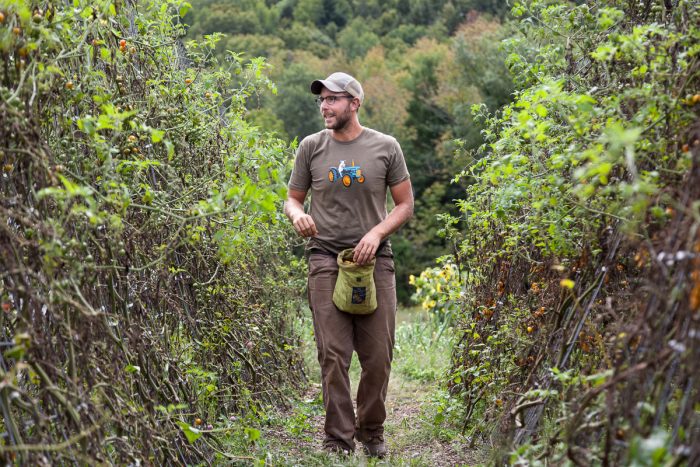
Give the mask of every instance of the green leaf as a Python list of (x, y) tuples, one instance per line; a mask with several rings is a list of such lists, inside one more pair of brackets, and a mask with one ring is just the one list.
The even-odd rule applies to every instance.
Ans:
[(107, 115), (103, 114), (99, 116), (97, 123), (97, 130), (108, 129), (115, 129), (115, 127), (112, 119)]
[(90, 187), (80, 186), (72, 182), (62, 175), (58, 173), (58, 177), (64, 186), (66, 190), (70, 195), (81, 196), (88, 196), (92, 194), (92, 190)]
[(585, 377), (584, 380), (591, 383), (595, 387), (599, 386), (605, 383), (609, 378), (613, 376), (614, 370), (610, 369), (602, 372), (591, 375)]
[(259, 439), (260, 439), (261, 435), (260, 431), (256, 429), (248, 427), (247, 426), (244, 430), (246, 437), (250, 443), (254, 442)]
[(168, 161), (172, 161), (174, 157), (174, 144), (169, 140), (165, 140), (164, 143), (167, 149)]
[(163, 140), (164, 134), (165, 136), (165, 131), (161, 130), (153, 129), (151, 129), (151, 140), (153, 143), (157, 143)]
[(9, 349), (4, 352), (3, 355), (6, 359), (10, 359), (19, 360), (23, 357), (26, 351), (26, 347), (23, 345), (15, 345)]
[(182, 421), (177, 421), (178, 426), (180, 427), (187, 439), (190, 444), (192, 444), (203, 435), (200, 430), (191, 426), (187, 423)]
[(100, 51), (101, 59), (107, 62), (110, 63), (112, 62), (112, 54), (109, 48), (105, 47), (101, 47)]
[(186, 2), (184, 2), (180, 5), (179, 12), (180, 17), (184, 17), (192, 7), (190, 3)]

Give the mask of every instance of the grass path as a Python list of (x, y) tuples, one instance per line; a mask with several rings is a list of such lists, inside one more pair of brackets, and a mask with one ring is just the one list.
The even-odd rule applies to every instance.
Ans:
[[(389, 450), (389, 456), (381, 461), (369, 459), (358, 450), (349, 457), (330, 456), (321, 452), (323, 433), (323, 409), (320, 391), (318, 363), (315, 359), (315, 349), (311, 334), (307, 334), (305, 354), (311, 373), (311, 382), (304, 396), (290, 409), (272, 416), (269, 425), (261, 429), (261, 442), (258, 450), (265, 450), (265, 463), (269, 465), (337, 466), (394, 465), (421, 466), (441, 466), (470, 465), (475, 462), (474, 454), (462, 449), (467, 443), (457, 432), (433, 423), (440, 392), (436, 380), (449, 363), (450, 340), (427, 321), (425, 315), (415, 310), (400, 310), (397, 320), (397, 338), (395, 356), (387, 397), (387, 421), (385, 427), (385, 436)], [(359, 364), (354, 354), (350, 372), (353, 391), (355, 395), (359, 376)], [(259, 451), (255, 456), (260, 460)]]

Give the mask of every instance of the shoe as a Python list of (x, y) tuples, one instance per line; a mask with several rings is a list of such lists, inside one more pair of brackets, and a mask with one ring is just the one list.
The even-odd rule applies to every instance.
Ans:
[(375, 457), (380, 459), (384, 458), (387, 454), (387, 450), (386, 445), (384, 441), (383, 436), (373, 436), (367, 441), (362, 443), (364, 450), (365, 454), (371, 457)]
[(328, 454), (337, 454), (345, 456), (350, 456), (351, 450), (347, 446), (340, 442), (328, 441), (323, 444), (323, 450)]

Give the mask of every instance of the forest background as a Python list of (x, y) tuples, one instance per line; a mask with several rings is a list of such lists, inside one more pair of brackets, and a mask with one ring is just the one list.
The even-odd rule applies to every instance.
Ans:
[(457, 213), (453, 200), (463, 196), (464, 183), (452, 183), (455, 177), (467, 164), (468, 152), (483, 143), (481, 135), (482, 124), (472, 118), (471, 105), (484, 104), (489, 111), (495, 111), (511, 99), (513, 84), (505, 64), (505, 54), (500, 51), (500, 40), (508, 34), (501, 24), (510, 7), (504, 2), (485, 0), (396, 1), (310, 0), (273, 2), (261, 0), (230, 1), (191, 1), (193, 7), (183, 20), (187, 25), (188, 37), (223, 34), (214, 53), (224, 60), (227, 50), (241, 52), (245, 58), (264, 56), (269, 67), (267, 72), (277, 91), (263, 93), (248, 101), (247, 120), (287, 141), (299, 140), (324, 128), (308, 84), (315, 79), (324, 78), (335, 70), (343, 70), (354, 75), (364, 86), (366, 99), (360, 114), (361, 124), (395, 136), (402, 146), (411, 176), (416, 202), (415, 217), (391, 239), (396, 254), (398, 299), (408, 305), (413, 291), (408, 278), (433, 264), (436, 258), (451, 251), (438, 215), (448, 212)]
[(310, 81), (340, 68), (355, 74), (368, 91), (361, 122), (398, 137), (406, 153), (417, 198), (416, 217), (395, 239), (403, 301), (413, 295), (437, 327), (456, 337), (432, 422), (459, 430), (470, 448), (485, 445), (491, 463), (603, 465), (694, 465), (700, 462), (700, 345), (700, 12), (694, 0), (570, 2), (531, 0), (504, 5), (499, 2), (368, 2), (317, 1), (190, 3), (174, 0), (140, 2), (74, 0), (72, 6), (0, 0), (0, 162), (0, 250), (2, 455), (7, 463), (139, 463), (252, 461), (269, 405), (290, 403), (307, 382), (301, 349), (305, 267), (297, 240), (281, 211), (295, 140), (318, 129), (321, 123), (307, 87)]

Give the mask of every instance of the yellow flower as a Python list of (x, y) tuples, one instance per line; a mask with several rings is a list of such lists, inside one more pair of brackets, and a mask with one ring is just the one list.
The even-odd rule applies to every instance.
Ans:
[(409, 284), (411, 285), (415, 285), (415, 279), (416, 279), (414, 275), (411, 274), (409, 277)]
[(572, 289), (574, 288), (575, 283), (573, 280), (569, 279), (563, 279), (560, 281), (560, 285), (565, 288)]
[(439, 294), (441, 291), (441, 284), (438, 283), (436, 286), (436, 290)]

